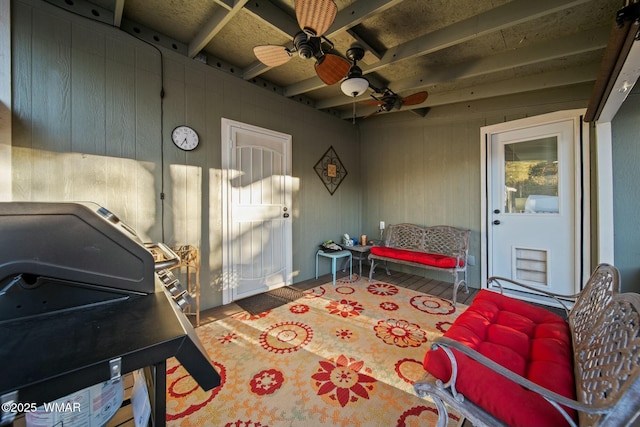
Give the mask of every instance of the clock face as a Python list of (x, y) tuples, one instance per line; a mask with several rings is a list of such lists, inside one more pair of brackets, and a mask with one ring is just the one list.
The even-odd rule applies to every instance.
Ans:
[(197, 133), (191, 128), (187, 126), (177, 126), (172, 132), (172, 140), (177, 147), (183, 150), (188, 151), (194, 150), (198, 146), (199, 142), (199, 137)]

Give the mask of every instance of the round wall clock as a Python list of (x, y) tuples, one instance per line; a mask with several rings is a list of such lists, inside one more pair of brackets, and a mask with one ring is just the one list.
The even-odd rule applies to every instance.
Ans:
[(188, 126), (181, 125), (177, 127), (173, 130), (171, 135), (173, 143), (179, 148), (186, 151), (190, 151), (195, 149), (199, 143), (199, 137), (195, 130)]

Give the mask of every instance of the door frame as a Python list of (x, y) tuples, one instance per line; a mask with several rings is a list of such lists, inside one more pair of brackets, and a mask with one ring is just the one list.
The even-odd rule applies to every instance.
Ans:
[[(575, 257), (578, 262), (574, 262), (576, 282), (574, 292), (579, 292), (588, 278), (591, 270), (590, 213), (590, 168), (589, 145), (589, 125), (582, 120), (586, 109), (574, 109), (555, 112), (482, 127), (480, 132), (481, 170), (481, 211), (480, 250), (481, 288), (487, 288), (487, 281), (489, 273), (488, 257), (489, 246), (489, 226), (488, 203), (491, 166), (491, 139), (493, 134), (516, 130), (539, 125), (544, 125), (556, 122), (572, 120), (574, 124), (574, 138), (576, 145), (574, 152), (575, 178), (575, 213), (574, 217), (575, 231)], [(543, 299), (532, 295), (528, 295), (522, 299), (538, 300)]]
[[(263, 135), (271, 136), (284, 142), (284, 147), (286, 152), (284, 189), (288, 195), (288, 208), (292, 213), (292, 186), (291, 182), (292, 166), (292, 136), (287, 134), (225, 118), (221, 118), (221, 182), (222, 190), (221, 205), (222, 227), (222, 305), (233, 302), (233, 272), (233, 261), (232, 257), (234, 239), (231, 238), (231, 218), (232, 206), (230, 186), (235, 176), (230, 167), (234, 146), (231, 135), (233, 128), (238, 128)], [(286, 252), (286, 274), (285, 285), (291, 285), (293, 280), (292, 245), (292, 219), (286, 222), (289, 229), (289, 246)]]

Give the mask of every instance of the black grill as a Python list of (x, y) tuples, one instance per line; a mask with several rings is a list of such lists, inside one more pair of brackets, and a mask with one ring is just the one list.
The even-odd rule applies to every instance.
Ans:
[[(188, 294), (169, 270), (174, 255), (164, 244), (143, 244), (134, 231), (107, 209), (91, 203), (49, 203), (16, 202), (0, 204), (0, 355), (0, 399), (10, 396), (19, 402), (41, 404), (115, 377), (110, 364), (117, 360), (123, 374), (140, 368), (152, 366), (156, 374), (156, 426), (164, 423), (165, 363), (167, 358), (175, 356), (202, 388), (208, 390), (220, 384), (220, 378), (189, 321), (182, 312), (191, 302)], [(164, 253), (161, 260), (156, 251)]]

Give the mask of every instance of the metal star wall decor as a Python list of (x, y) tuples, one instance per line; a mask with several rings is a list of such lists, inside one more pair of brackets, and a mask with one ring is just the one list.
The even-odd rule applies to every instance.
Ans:
[(330, 147), (315, 165), (314, 168), (316, 172), (332, 196), (338, 187), (347, 175), (347, 171), (335, 151), (331, 145)]

